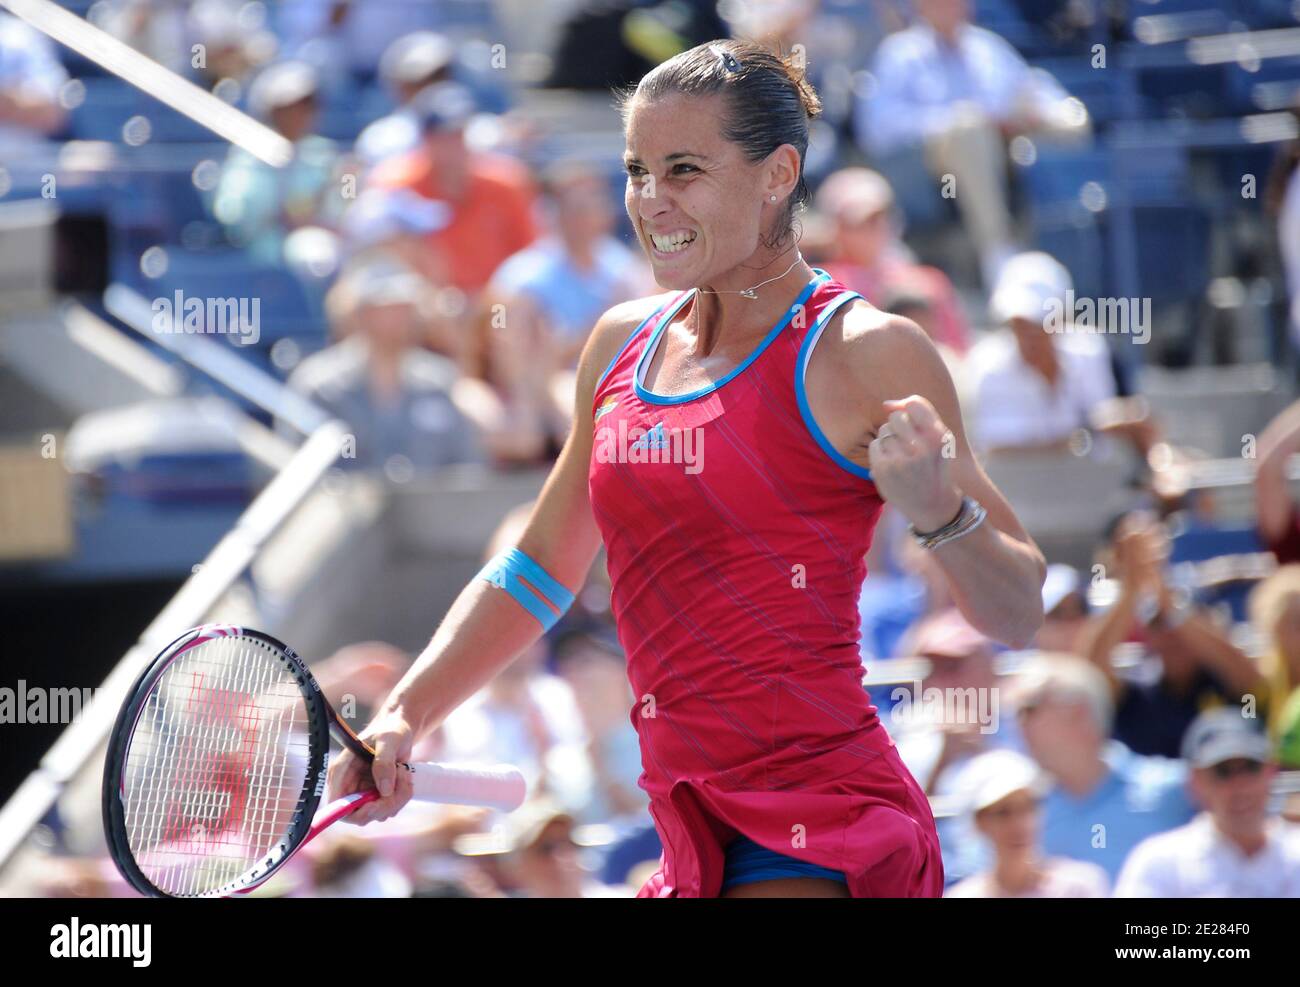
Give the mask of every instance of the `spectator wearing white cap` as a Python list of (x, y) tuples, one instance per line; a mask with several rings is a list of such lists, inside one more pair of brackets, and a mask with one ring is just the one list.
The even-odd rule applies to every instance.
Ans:
[(1184, 742), (1184, 758), (1192, 768), (1191, 789), (1204, 810), (1188, 824), (1146, 840), (1133, 849), (1121, 872), (1115, 890), (1116, 897), (1300, 898), (1300, 828), (1284, 821), (1270, 808), (1272, 781), (1276, 773), (1267, 736), (1237, 710), (1221, 709), (1204, 713), (1190, 728)]
[(957, 182), (956, 200), (967, 233), (980, 255), (986, 284), (991, 285), (1002, 261), (1012, 253), (1012, 220), (1007, 201), (1006, 141), (1018, 134), (1074, 142), (1090, 134), (1087, 110), (1079, 100), (1071, 98), (1048, 72), (1031, 68), (1014, 48), (997, 34), (970, 24), (969, 0), (914, 0), (919, 22), (884, 39), (872, 66), (874, 85), (860, 104), (858, 131), (869, 154), (903, 156), (928, 170), (937, 180), (951, 174)]
[(956, 883), (945, 893), (945, 897), (970, 898), (1086, 898), (1107, 897), (1110, 879), (1097, 864), (1044, 855), (1041, 845), (1042, 798), (1046, 783), (1037, 765), (1024, 755), (1008, 750), (996, 750), (977, 756), (963, 769), (961, 781), (967, 811), (978, 834), (992, 846), (993, 865)]
[(948, 813), (947, 808), (961, 804), (961, 778), (967, 764), (985, 752), (1001, 749), (1019, 750), (1023, 743), (1013, 718), (1005, 713), (995, 659), (1000, 646), (972, 626), (955, 606), (949, 605), (920, 619), (898, 642), (899, 654), (923, 660), (924, 667), (909, 696), (896, 703), (890, 711), (888, 726), (901, 758), (939, 810), (938, 831), (948, 880), (964, 877), (978, 870), (986, 860), (985, 848), (975, 837), (968, 815)]
[[(1101, 436), (1114, 436), (1132, 442), (1144, 456), (1158, 436), (1143, 403), (1117, 397), (1116, 381), (1107, 344), (1102, 337), (1091, 331), (1074, 331), (1068, 319), (1072, 279), (1065, 267), (1045, 252), (1026, 252), (1009, 259), (1003, 267), (990, 302), (992, 320), (1003, 327), (981, 340), (971, 351), (966, 360), (964, 389), (971, 412), (967, 421), (973, 444), (988, 452), (1032, 449), (1065, 451), (1080, 430), (1089, 430)], [(1059, 316), (1060, 325), (1050, 321)]]
[(898, 294), (911, 293), (925, 299), (933, 317), (919, 322), (938, 345), (961, 357), (970, 347), (969, 328), (949, 278), (938, 268), (917, 264), (901, 238), (901, 219), (890, 184), (878, 173), (863, 167), (848, 167), (832, 173), (821, 185), (814, 199), (817, 212), (831, 223), (829, 248), (832, 254), (823, 267), (835, 278), (880, 308)]
[(286, 61), (266, 67), (249, 88), (248, 109), (292, 143), (294, 157), (282, 168), (273, 167), (241, 149), (232, 147), (224, 166), (211, 208), (234, 244), (247, 248), (253, 258), (269, 264), (283, 260), (285, 240), (290, 232), (309, 226), (333, 226), (344, 205), (340, 187), (335, 180), (339, 157), (335, 142), (313, 133), (317, 112), (318, 75), (315, 69), (301, 61)]
[(437, 83), (454, 80), (455, 48), (447, 37), (435, 31), (416, 31), (398, 38), (385, 51), (379, 63), (379, 75), (398, 106), (394, 111), (367, 125), (358, 136), (353, 151), (364, 165), (370, 166), (384, 159), (412, 151), (418, 146), (421, 136), (420, 117), (413, 104), (421, 91)]
[(1114, 878), (1128, 852), (1144, 838), (1187, 822), (1195, 813), (1185, 790), (1186, 768), (1178, 759), (1136, 755), (1119, 742), (1108, 740), (1114, 715), (1114, 702), (1104, 676), (1084, 659), (1068, 654), (1042, 653), (1019, 669), (1008, 695), (1028, 753), (1053, 782), (1044, 795), (1043, 844), (1048, 853), (1096, 864)]

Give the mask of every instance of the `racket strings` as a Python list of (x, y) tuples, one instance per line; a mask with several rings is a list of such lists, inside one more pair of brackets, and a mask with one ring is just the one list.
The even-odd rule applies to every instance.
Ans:
[(170, 895), (196, 895), (231, 884), (256, 864), (279, 856), (282, 842), (303, 806), (310, 749), (307, 708), (296, 678), (286, 662), (259, 642), (235, 636), (206, 641), (181, 654), (158, 678), (144, 704), (125, 758), (122, 799), (125, 825), (132, 856), (150, 881)]

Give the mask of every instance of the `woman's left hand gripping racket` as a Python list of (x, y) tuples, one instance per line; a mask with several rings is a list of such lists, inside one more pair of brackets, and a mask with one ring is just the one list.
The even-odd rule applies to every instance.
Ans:
[[(348, 795), (317, 811), (325, 788), (330, 735), (364, 760), (375, 756), (329, 705), (300, 656), (276, 639), (255, 630), (225, 625), (207, 625), (187, 631), (164, 649), (137, 680), (116, 721), (107, 752), (103, 787), (103, 818), (111, 855), (124, 877), (144, 895), (174, 897), (221, 897), (252, 891), (325, 828), (378, 797), (374, 790)], [(525, 780), (517, 769), (506, 765), (483, 769), (438, 764), (409, 764), (416, 799), (515, 810), (525, 799)]]

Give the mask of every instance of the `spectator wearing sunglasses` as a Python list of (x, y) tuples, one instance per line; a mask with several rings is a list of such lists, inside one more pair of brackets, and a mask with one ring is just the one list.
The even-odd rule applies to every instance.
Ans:
[(1271, 783), (1276, 773), (1267, 737), (1237, 711), (1226, 708), (1203, 713), (1191, 726), (1184, 741), (1184, 756), (1191, 767), (1191, 789), (1204, 811), (1184, 826), (1152, 837), (1137, 846), (1126, 861), (1117, 882), (1115, 897), (1153, 897), (1300, 898), (1300, 828), (1282, 820), (1270, 807)]
[(967, 806), (977, 832), (993, 847), (993, 866), (960, 881), (946, 892), (947, 897), (1004, 898), (1058, 898), (1107, 897), (1110, 883), (1106, 872), (1094, 863), (1044, 855), (1042, 848), (1043, 795), (1046, 787), (1045, 778), (1035, 762), (1013, 750), (995, 750), (975, 757), (963, 771), (963, 787), (967, 793)]

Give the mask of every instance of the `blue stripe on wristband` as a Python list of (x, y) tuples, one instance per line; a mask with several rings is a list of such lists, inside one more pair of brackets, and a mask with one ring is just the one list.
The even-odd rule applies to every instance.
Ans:
[[(518, 548), (499, 553), (486, 564), (477, 576), (506, 591), (542, 625), (543, 631), (548, 631), (574, 602), (574, 595), (554, 579), (539, 565)], [(520, 575), (528, 580), (532, 587), (526, 585), (519, 579)], [(553, 604), (559, 612), (552, 611), (545, 602)]]

